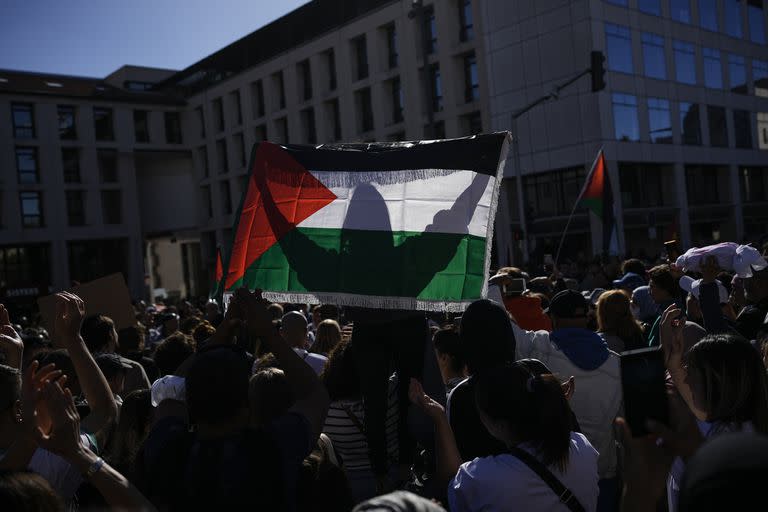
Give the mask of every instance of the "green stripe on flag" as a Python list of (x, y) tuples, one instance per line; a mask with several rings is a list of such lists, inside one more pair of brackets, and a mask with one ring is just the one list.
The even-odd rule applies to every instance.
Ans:
[[(257, 288), (272, 292), (298, 293), (347, 294), (398, 297), (413, 297), (426, 301), (464, 301), (480, 296), (485, 279), (484, 270), (486, 243), (484, 238), (466, 234), (452, 234), (428, 232), (394, 232), (317, 228), (296, 228), (269, 249), (246, 270), (244, 278), (238, 281), (230, 290), (246, 284), (250, 289)], [(290, 262), (286, 253), (293, 255)]]

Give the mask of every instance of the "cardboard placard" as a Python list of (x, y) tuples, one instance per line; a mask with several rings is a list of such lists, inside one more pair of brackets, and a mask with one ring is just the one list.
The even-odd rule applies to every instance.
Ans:
[[(130, 294), (122, 274), (116, 273), (111, 275), (70, 288), (68, 291), (79, 296), (85, 303), (86, 316), (93, 314), (104, 314), (113, 320), (118, 331), (122, 328), (136, 325), (135, 313), (131, 301)], [(50, 295), (37, 299), (43, 324), (52, 337), (56, 335), (53, 331), (55, 322), (55, 295)]]

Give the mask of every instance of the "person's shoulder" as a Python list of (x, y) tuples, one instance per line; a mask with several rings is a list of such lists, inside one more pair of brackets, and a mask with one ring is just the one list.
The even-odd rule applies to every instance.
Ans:
[(598, 453), (590, 442), (584, 434), (579, 432), (571, 432), (570, 436), (571, 438), (571, 444), (572, 448), (578, 452), (584, 452), (597, 454)]

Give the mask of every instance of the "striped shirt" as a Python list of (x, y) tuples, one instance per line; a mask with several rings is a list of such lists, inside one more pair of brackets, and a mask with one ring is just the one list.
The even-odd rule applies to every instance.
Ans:
[[(364, 406), (362, 400), (338, 400), (330, 404), (323, 431), (332, 441), (337, 454), (341, 457), (345, 467), (348, 471), (370, 471), (371, 467), (368, 455), (368, 443), (366, 437), (355, 422), (350, 417), (347, 410), (357, 418), (359, 425), (364, 425)], [(399, 410), (397, 396), (397, 375), (393, 374), (389, 379), (388, 402), (385, 428), (387, 441), (387, 451), (390, 461), (397, 461), (399, 452), (398, 445), (398, 428)]]

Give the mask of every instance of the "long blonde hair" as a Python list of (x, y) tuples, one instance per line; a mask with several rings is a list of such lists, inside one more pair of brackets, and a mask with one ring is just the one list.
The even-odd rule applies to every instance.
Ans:
[(598, 300), (597, 305), (597, 311), (598, 331), (603, 333), (615, 335), (622, 339), (629, 348), (642, 340), (643, 335), (641, 326), (637, 320), (633, 317), (630, 306), (630, 298), (628, 293), (623, 290), (612, 290), (602, 294)]
[(335, 320), (327, 319), (318, 324), (315, 343), (311, 347), (311, 352), (320, 354), (327, 355), (336, 347), (341, 340), (342, 336), (341, 329), (338, 323)]

